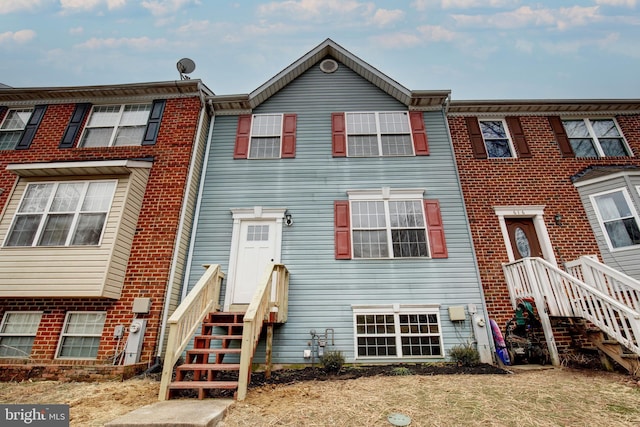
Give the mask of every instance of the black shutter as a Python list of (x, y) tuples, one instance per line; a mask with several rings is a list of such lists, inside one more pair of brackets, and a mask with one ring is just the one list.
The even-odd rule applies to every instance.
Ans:
[(36, 105), (26, 125), (22, 135), (17, 145), (16, 146), (16, 150), (21, 150), (28, 149), (30, 146), (36, 133), (42, 119), (47, 108), (47, 105)]
[(506, 117), (505, 119), (510, 130), (515, 145), (521, 158), (528, 158), (532, 157), (532, 155), (526, 140), (521, 124), (519, 117)]
[(77, 103), (75, 109), (64, 133), (63, 137), (59, 145), (59, 148), (64, 149), (73, 147), (84, 120), (92, 105), (88, 103)]
[(143, 138), (142, 145), (154, 145), (156, 142), (163, 113), (166, 101), (167, 100), (154, 100), (149, 117), (146, 130)]

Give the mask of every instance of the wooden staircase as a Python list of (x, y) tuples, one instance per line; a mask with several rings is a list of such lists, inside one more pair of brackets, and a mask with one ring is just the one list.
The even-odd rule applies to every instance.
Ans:
[(205, 399), (208, 390), (238, 390), (238, 375), (240, 368), (239, 360), (241, 352), (241, 344), (243, 332), (243, 323), (244, 313), (232, 312), (211, 312), (203, 319), (200, 335), (194, 336), (193, 348), (186, 351), (185, 363), (175, 367), (175, 378), (168, 386), (168, 398), (176, 397), (179, 390), (196, 390), (198, 399)]

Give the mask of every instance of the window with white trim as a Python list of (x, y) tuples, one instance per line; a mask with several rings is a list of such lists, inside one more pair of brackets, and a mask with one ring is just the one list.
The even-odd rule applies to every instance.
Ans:
[(394, 305), (392, 306), (353, 307), (355, 338), (355, 352), (356, 358), (404, 358), (443, 357), (443, 352), (439, 310), (437, 306), (410, 306)]
[(414, 150), (408, 112), (347, 112), (346, 117), (347, 151), (347, 156), (352, 157), (402, 156), (414, 156)]
[(349, 192), (353, 254), (353, 258), (392, 258), (429, 257), (426, 224), (422, 195), (422, 191), (414, 192), (390, 192), (386, 194), (382, 192)]
[(598, 219), (610, 249), (614, 250), (633, 246), (640, 245), (640, 219), (633, 206), (629, 193), (625, 188), (608, 192), (590, 196), (592, 203), (596, 210)]
[(0, 150), (11, 150), (15, 149), (30, 118), (33, 112), (33, 109), (10, 109), (6, 114), (0, 126)]
[(92, 359), (96, 358), (106, 316), (106, 312), (68, 312), (66, 316), (58, 347), (57, 358), (71, 358)]
[(252, 122), (249, 155), (249, 159), (267, 159), (280, 158), (281, 152), (282, 126), (283, 114), (257, 114), (253, 116)]
[(14, 218), (4, 246), (52, 246), (99, 245), (116, 186), (116, 180), (107, 181), (75, 181), (53, 182), (37, 182), (28, 184)]
[(94, 106), (90, 116), (84, 129), (80, 144), (81, 147), (135, 146), (141, 144), (143, 139), (152, 105), (153, 104), (128, 104), (124, 105), (114, 105)]
[(492, 120), (478, 120), (487, 153), (488, 158), (513, 158), (515, 152), (511, 138), (505, 121), (500, 119), (494, 119)]
[(568, 138), (576, 157), (597, 157), (620, 156), (629, 156), (630, 152), (615, 119), (586, 119), (563, 119), (562, 122)]
[(0, 357), (11, 358), (29, 358), (40, 321), (42, 314), (41, 312), (6, 312), (3, 317), (0, 327)]

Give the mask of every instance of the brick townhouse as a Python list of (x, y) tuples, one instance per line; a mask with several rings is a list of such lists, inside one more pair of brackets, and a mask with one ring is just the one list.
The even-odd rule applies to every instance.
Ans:
[(148, 368), (157, 360), (165, 334), (162, 320), (177, 306), (200, 170), (211, 115), (204, 99), (212, 93), (199, 80), (98, 86), (27, 88), (0, 88), (0, 333), (0, 361), (4, 380), (38, 375), (47, 377), (128, 374)]

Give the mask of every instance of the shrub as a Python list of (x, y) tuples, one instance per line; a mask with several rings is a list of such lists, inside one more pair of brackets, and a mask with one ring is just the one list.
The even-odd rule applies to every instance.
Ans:
[(324, 354), (320, 360), (326, 372), (331, 373), (338, 373), (344, 364), (345, 360), (344, 356), (341, 351), (329, 351), (324, 353)]
[(465, 344), (463, 345), (459, 345), (452, 347), (449, 351), (449, 357), (455, 362), (459, 365), (464, 366), (474, 366), (479, 364), (480, 360), (480, 356), (478, 351), (473, 345), (469, 344)]
[(412, 373), (410, 369), (406, 367), (394, 367), (391, 371), (391, 375), (398, 376), (403, 376), (412, 375)]

